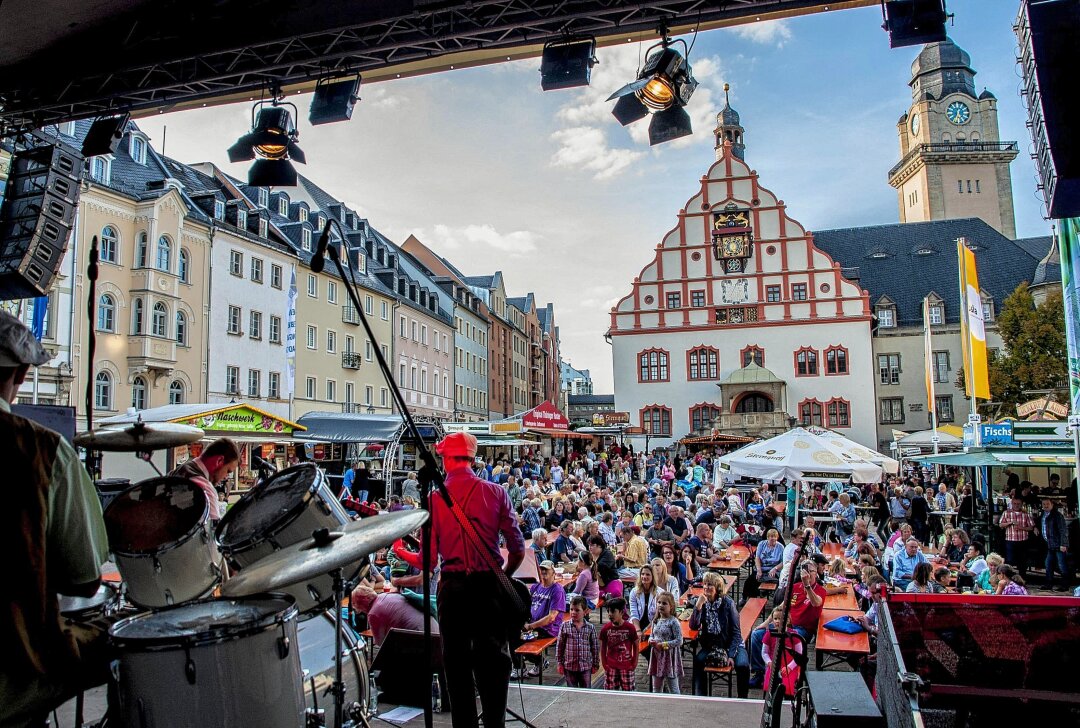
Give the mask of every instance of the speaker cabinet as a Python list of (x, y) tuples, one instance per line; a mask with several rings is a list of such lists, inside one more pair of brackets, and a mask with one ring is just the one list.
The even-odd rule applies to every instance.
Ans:
[(77, 208), (83, 164), (83, 158), (73, 147), (57, 142), (18, 152), (12, 156), (11, 170), (0, 209), (0, 298), (7, 299), (36, 297), (46, 295), (63, 259)]

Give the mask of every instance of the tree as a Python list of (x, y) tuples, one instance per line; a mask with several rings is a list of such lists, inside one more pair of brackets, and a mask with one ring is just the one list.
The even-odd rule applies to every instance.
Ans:
[[(1064, 320), (1064, 308), (1061, 293), (1057, 291), (1050, 293), (1040, 306), (1036, 305), (1026, 282), (1022, 282), (1005, 300), (997, 318), (998, 331), (1003, 341), (1003, 349), (995, 356), (990, 356), (988, 362), (990, 390), (993, 400), (1000, 403), (1002, 414), (1014, 413), (1016, 405), (1031, 399), (1024, 391), (1067, 388), (1067, 349)], [(963, 371), (959, 383), (963, 387)]]

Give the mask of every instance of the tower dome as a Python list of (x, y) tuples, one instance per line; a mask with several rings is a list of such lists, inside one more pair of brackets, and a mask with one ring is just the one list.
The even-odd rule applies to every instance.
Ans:
[(725, 82), (724, 86), (725, 98), (725, 106), (717, 116), (717, 125), (714, 131), (716, 156), (718, 160), (722, 157), (724, 142), (730, 142), (732, 147), (732, 154), (740, 159), (744, 159), (745, 148), (744, 137), (744, 130), (741, 125), (739, 113), (730, 106), (729, 92), (730, 86)]
[(951, 93), (963, 93), (976, 99), (974, 80), (975, 71), (970, 67), (970, 55), (949, 39), (945, 41), (927, 44), (922, 50), (911, 66), (912, 74), (910, 84), (914, 101), (927, 96), (934, 99), (939, 99)]

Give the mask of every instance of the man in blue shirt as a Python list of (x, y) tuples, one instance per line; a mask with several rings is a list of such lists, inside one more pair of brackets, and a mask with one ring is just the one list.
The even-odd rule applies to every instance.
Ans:
[(919, 542), (913, 537), (907, 539), (902, 550), (898, 551), (893, 557), (892, 572), (893, 585), (899, 591), (904, 591), (912, 579), (916, 564), (928, 562), (921, 550)]
[(569, 563), (577, 559), (576, 549), (570, 536), (573, 529), (573, 523), (569, 519), (561, 523), (559, 529), (560, 534), (553, 545), (551, 552), (552, 559), (557, 563)]

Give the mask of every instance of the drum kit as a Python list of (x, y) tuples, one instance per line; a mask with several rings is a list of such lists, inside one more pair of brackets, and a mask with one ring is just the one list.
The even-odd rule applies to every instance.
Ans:
[[(90, 599), (61, 598), (61, 613), (69, 623), (108, 631), (115, 656), (112, 672), (119, 698), (115, 719), (128, 728), (175, 728), (211, 725), (227, 728), (314, 728), (327, 725), (326, 710), (319, 710), (319, 696), (333, 696), (333, 728), (370, 725), (375, 703), (361, 637), (345, 627), (340, 606), (366, 571), (368, 555), (420, 527), (428, 517), (427, 511), (409, 510), (352, 521), (333, 495), (322, 471), (313, 464), (302, 464), (274, 474), (244, 494), (216, 524), (210, 517), (208, 499), (198, 484), (180, 477), (156, 477), (112, 493), (103, 513), (112, 554), (123, 582), (121, 590), (107, 583)], [(75, 443), (87, 448), (142, 452), (192, 442), (189, 427), (140, 424), (123, 429), (80, 434)]]

